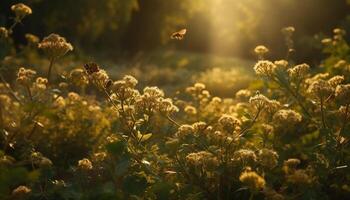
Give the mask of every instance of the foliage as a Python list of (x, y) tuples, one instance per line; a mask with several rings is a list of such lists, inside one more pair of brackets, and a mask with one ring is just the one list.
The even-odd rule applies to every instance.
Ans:
[[(346, 199), (350, 193), (348, 166), (350, 159), (349, 141), (350, 91), (347, 74), (335, 75), (331, 68), (348, 69), (346, 41), (342, 39), (342, 52), (337, 49), (339, 34), (344, 35), (344, 30), (336, 29), (334, 38), (324, 51), (332, 53), (328, 59), (335, 63), (342, 62), (341, 67), (329, 64), (327, 73), (312, 73), (308, 64), (295, 65), (286, 60), (271, 61), (263, 59), (267, 49), (260, 47), (256, 49), (259, 59), (253, 68), (263, 83), (259, 88), (262, 93), (247, 89), (238, 91), (235, 97), (223, 99), (212, 95), (204, 83), (197, 83), (180, 91), (176, 97), (169, 98), (157, 87), (138, 88), (138, 81), (128, 74), (115, 82), (97, 63), (88, 63), (60, 78), (61, 82), (56, 82), (50, 79), (52, 67), (58, 63), (60, 58), (73, 49), (72, 45), (64, 38), (56, 34), (44, 38), (37, 46), (45, 52), (49, 60), (48, 75), (43, 77), (36, 71), (27, 67), (19, 67), (15, 84), (8, 84), (1, 73), (0, 96), (0, 126), (1, 130), (0, 173), (0, 199), (7, 199), (237, 199)], [(0, 28), (1, 41), (11, 46), (12, 28)], [(1, 61), (2, 65), (16, 55), (10, 53)], [(333, 54), (333, 47), (338, 50)]]

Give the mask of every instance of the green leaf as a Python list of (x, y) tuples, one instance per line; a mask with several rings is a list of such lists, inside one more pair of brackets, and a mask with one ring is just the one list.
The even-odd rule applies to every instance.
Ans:
[(142, 142), (146, 141), (152, 137), (152, 133), (144, 134), (138, 133), (137, 137), (138, 135), (138, 140)]

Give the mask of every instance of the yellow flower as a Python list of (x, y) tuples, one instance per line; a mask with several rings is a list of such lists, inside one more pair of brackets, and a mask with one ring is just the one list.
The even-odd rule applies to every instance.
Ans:
[(90, 160), (86, 158), (83, 159), (78, 161), (78, 168), (82, 170), (91, 170), (93, 168), (92, 164)]
[(18, 21), (20, 21), (26, 16), (32, 14), (32, 12), (31, 8), (26, 5), (22, 3), (19, 3), (11, 6), (11, 10), (15, 13), (16, 17), (17, 22)]
[(254, 191), (258, 191), (264, 188), (266, 183), (263, 177), (262, 177), (255, 172), (251, 171), (245, 171), (240, 175), (239, 180), (246, 186), (250, 189)]
[(65, 38), (60, 36), (57, 34), (50, 34), (50, 35), (46, 37), (39, 43), (38, 47), (41, 49), (43, 49), (50, 59), (56, 59), (64, 55), (68, 52), (73, 50), (73, 46), (69, 43), (67, 42)]

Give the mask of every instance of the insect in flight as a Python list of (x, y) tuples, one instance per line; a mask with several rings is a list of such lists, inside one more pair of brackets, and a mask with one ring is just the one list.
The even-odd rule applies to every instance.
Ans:
[(173, 33), (170, 38), (172, 39), (181, 40), (183, 39), (187, 31), (187, 29), (180, 29), (182, 30)]

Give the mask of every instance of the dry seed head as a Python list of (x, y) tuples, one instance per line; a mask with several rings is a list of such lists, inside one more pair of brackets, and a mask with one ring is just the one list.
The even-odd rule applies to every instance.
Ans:
[(276, 112), (273, 117), (273, 121), (276, 122), (274, 123), (280, 125), (281, 127), (289, 125), (294, 125), (302, 121), (302, 117), (299, 113), (294, 111), (294, 110), (287, 109), (283, 109)]
[(240, 175), (239, 180), (246, 186), (250, 189), (254, 191), (259, 191), (263, 189), (264, 189), (266, 183), (263, 177), (262, 177), (255, 172), (253, 171), (245, 171)]
[(86, 158), (83, 159), (78, 161), (78, 168), (82, 170), (91, 170), (93, 168), (92, 164), (90, 160)]
[(294, 67), (288, 70), (288, 73), (291, 78), (300, 79), (306, 76), (309, 71), (310, 67), (310, 66), (304, 63), (304, 64), (297, 65)]
[(332, 93), (334, 89), (333, 88), (329, 83), (330, 82), (320, 79), (312, 82), (307, 91), (312, 95), (320, 99), (322, 98), (326, 98)]
[(284, 60), (278, 60), (274, 62), (274, 63), (278, 69), (287, 69), (288, 67), (288, 63), (289, 65), (288, 61)]
[(255, 47), (254, 52), (259, 58), (263, 58), (263, 56), (269, 52), (269, 49), (263, 45), (258, 45), (260, 46)]
[(19, 197), (17, 196), (23, 196), (28, 194), (31, 193), (31, 189), (26, 186), (20, 186), (16, 188), (12, 191), (12, 195), (15, 196)]
[(241, 162), (246, 164), (250, 163), (249, 164), (255, 163), (257, 160), (256, 153), (255, 155), (254, 151), (247, 149), (241, 149), (237, 151), (233, 154), (232, 160), (236, 162)]
[(238, 100), (242, 101), (246, 101), (249, 100), (249, 99), (251, 96), (252, 95), (250, 90), (242, 89), (243, 90), (238, 90), (240, 91), (236, 92), (235, 96)]
[(56, 59), (64, 55), (68, 52), (73, 50), (73, 46), (69, 43), (67, 42), (65, 38), (57, 34), (50, 34), (50, 35), (46, 37), (39, 43), (38, 47), (44, 51), (48, 56), (51, 59)]
[(271, 62), (266, 60), (262, 60), (255, 64), (254, 69), (256, 74), (263, 77), (271, 77), (273, 75), (276, 68), (276, 66), (275, 64)]
[(21, 67), (18, 72), (17, 74), (17, 78), (16, 80), (19, 84), (24, 85), (30, 85), (32, 83), (33, 79), (36, 74), (36, 71), (29, 69), (28, 69)]
[(277, 166), (278, 162), (278, 155), (275, 151), (268, 149), (260, 149), (258, 155), (258, 159), (259, 163), (263, 166), (271, 169)]
[(188, 105), (184, 108), (184, 112), (188, 114), (189, 115), (196, 115), (197, 113), (197, 109), (195, 107)]
[(224, 114), (219, 118), (218, 122), (223, 128), (225, 130), (229, 132), (230, 133), (232, 133), (237, 127), (238, 126), (242, 125), (241, 124), (240, 120), (235, 117), (231, 115), (225, 114)]
[(11, 10), (15, 13), (16, 17), (17, 22), (18, 21), (20, 21), (26, 16), (32, 14), (32, 9), (26, 5), (22, 3), (19, 3), (11, 6)]
[(36, 36), (32, 34), (28, 33), (24, 35), (26, 36), (25, 37), (29, 44), (31, 44), (35, 45), (39, 43), (40, 39)]
[(345, 80), (344, 77), (344, 76), (337, 75), (333, 77), (328, 80), (328, 83), (334, 88), (335, 88)]
[(186, 137), (188, 135), (192, 134), (194, 131), (194, 127), (192, 125), (184, 124), (185, 125), (181, 125), (178, 129), (176, 133), (176, 135), (180, 138)]
[(336, 98), (344, 105), (346, 105), (350, 103), (350, 84), (345, 84), (347, 85), (339, 85), (336, 87), (335, 94)]

